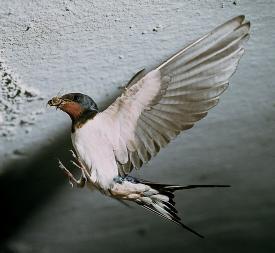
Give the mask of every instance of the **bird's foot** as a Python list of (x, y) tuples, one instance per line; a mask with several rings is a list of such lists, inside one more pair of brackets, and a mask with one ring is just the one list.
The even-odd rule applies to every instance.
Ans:
[(60, 160), (58, 160), (59, 164), (59, 167), (65, 174), (69, 179), (69, 182), (72, 187), (74, 187), (75, 184), (76, 186), (81, 188), (84, 187), (87, 180), (85, 176), (84, 178), (82, 174), (80, 178), (80, 179), (77, 180), (73, 175), (63, 164)]
[(75, 166), (81, 170), (82, 176), (83, 177), (86, 179), (90, 176), (90, 174), (86, 168), (80, 160), (73, 150), (70, 150), (70, 153), (71, 151), (73, 158), (76, 160), (74, 161), (71, 160), (71, 163)]
[(78, 160), (78, 158), (74, 151), (73, 150), (69, 150), (71, 153), (74, 159)]

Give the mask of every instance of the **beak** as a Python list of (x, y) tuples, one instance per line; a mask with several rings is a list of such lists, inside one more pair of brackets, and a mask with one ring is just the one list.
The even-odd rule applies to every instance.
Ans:
[(60, 97), (54, 97), (50, 100), (49, 100), (47, 104), (50, 106), (55, 106), (57, 109), (63, 102), (64, 104), (64, 100)]

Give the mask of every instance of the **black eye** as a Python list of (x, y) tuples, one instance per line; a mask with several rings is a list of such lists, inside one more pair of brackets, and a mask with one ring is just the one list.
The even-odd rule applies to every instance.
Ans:
[(73, 101), (78, 102), (80, 98), (79, 97), (78, 95), (74, 95), (73, 97)]

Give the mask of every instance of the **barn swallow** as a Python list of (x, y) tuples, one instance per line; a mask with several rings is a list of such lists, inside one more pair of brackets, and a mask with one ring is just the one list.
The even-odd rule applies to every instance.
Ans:
[(174, 192), (178, 190), (205, 187), (224, 187), (228, 185), (194, 185), (184, 186), (155, 183), (130, 176), (131, 170), (139, 168), (146, 163), (182, 131), (192, 128), (195, 123), (206, 116), (209, 110), (218, 104), (220, 95), (225, 91), (229, 84), (229, 79), (236, 70), (239, 61), (244, 52), (244, 45), (249, 37), (250, 23), (245, 21), (245, 16), (238, 16), (225, 23), (181, 50), (154, 69), (146, 74), (144, 70), (137, 73), (129, 82), (121, 96), (116, 99), (106, 110), (100, 112), (94, 100), (85, 94), (77, 93), (71, 93), (55, 97), (48, 101), (48, 104), (66, 112), (72, 120), (71, 137), (77, 163), (73, 163), (81, 170), (81, 177), (78, 181), (60, 161), (60, 166), (68, 176), (71, 183), (80, 186), (91, 185), (107, 196), (123, 201), (131, 201), (163, 217), (180, 225), (191, 232), (201, 237), (203, 236), (182, 223), (175, 207)]

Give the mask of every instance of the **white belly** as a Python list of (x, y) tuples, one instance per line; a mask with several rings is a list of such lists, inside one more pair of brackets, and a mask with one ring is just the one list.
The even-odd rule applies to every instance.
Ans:
[(118, 171), (112, 143), (111, 142), (109, 136), (105, 133), (108, 132), (104, 127), (109, 127), (106, 125), (102, 125), (102, 121), (97, 120), (97, 115), (95, 118), (87, 122), (81, 128), (77, 129), (72, 135), (72, 142), (75, 149), (78, 155), (82, 162), (91, 172), (91, 179), (94, 184), (101, 188), (105, 190), (109, 189), (113, 182), (113, 178), (118, 175)]

